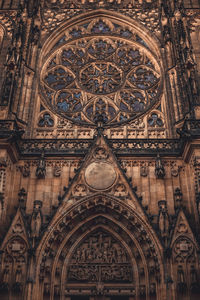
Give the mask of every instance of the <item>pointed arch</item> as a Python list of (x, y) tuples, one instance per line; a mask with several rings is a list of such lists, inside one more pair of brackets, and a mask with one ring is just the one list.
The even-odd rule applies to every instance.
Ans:
[(98, 9), (96, 10), (87, 12), (77, 16), (73, 17), (73, 19), (63, 21), (60, 26), (51, 33), (50, 33), (48, 37), (44, 43), (41, 51), (40, 62), (38, 66), (40, 68), (42, 65), (42, 61), (44, 60), (45, 56), (49, 54), (50, 50), (59, 42), (59, 40), (67, 30), (71, 29), (76, 26), (77, 27), (82, 23), (88, 22), (97, 18), (109, 18), (110, 21), (117, 21), (122, 24), (128, 28), (130, 28), (136, 32), (143, 40), (148, 46), (152, 53), (158, 57), (160, 57), (161, 53), (161, 42), (155, 34), (154, 34), (142, 24), (138, 21), (134, 19), (119, 13), (120, 12), (106, 10), (102, 9)]
[[(98, 234), (103, 231), (108, 234), (120, 243), (130, 258), (130, 264), (135, 282), (125, 283), (121, 280), (121, 287), (126, 287), (131, 294), (134, 290), (137, 296), (137, 298), (142, 291), (146, 294), (151, 293), (154, 286), (154, 292), (158, 295), (162, 294), (164, 289), (162, 287), (165, 282), (160, 282), (160, 278), (163, 278), (164, 271), (162, 265), (162, 247), (153, 230), (148, 224), (147, 220), (142, 219), (126, 204), (119, 200), (101, 193), (101, 194), (91, 196), (79, 201), (70, 208), (61, 216), (57, 218), (56, 222), (50, 224), (38, 247), (36, 257), (38, 257), (36, 268), (36, 291), (38, 292), (42, 290), (44, 294), (48, 294), (48, 297), (52, 298), (56, 290), (61, 290), (60, 300), (64, 294), (71, 290), (65, 291), (66, 283), (67, 270), (74, 254), (78, 246), (82, 243), (94, 232)], [(98, 288), (97, 283), (93, 283), (93, 290)], [(88, 285), (92, 294), (92, 285)], [(72, 283), (71, 292), (74, 288)], [(44, 273), (46, 280), (44, 283)], [(108, 284), (112, 287), (112, 282)], [(107, 291), (108, 295), (111, 292)], [(79, 288), (81, 289), (81, 283)]]

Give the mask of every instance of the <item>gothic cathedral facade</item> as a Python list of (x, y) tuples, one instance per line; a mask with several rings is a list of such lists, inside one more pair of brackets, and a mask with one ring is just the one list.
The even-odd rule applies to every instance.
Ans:
[(200, 92), (200, 0), (0, 0), (0, 300), (190, 300), (200, 300)]

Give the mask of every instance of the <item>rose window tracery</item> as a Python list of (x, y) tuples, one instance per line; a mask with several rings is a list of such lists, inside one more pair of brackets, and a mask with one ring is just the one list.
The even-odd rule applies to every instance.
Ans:
[(73, 121), (95, 125), (100, 116), (105, 126), (131, 120), (143, 114), (150, 109), (158, 102), (161, 91), (161, 82), (160, 69), (157, 62), (150, 52), (144, 41), (128, 29), (123, 28), (118, 24), (114, 24), (107, 20), (96, 19), (86, 24), (82, 24), (71, 29), (56, 44), (53, 52), (42, 68), (41, 77), (41, 93), (45, 102), (51, 110), (60, 115)]

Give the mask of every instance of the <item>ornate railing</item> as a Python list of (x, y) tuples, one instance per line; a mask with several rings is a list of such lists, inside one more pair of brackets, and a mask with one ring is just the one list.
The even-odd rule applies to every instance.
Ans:
[[(60, 155), (64, 156), (73, 155), (84, 155), (90, 150), (94, 140), (90, 139), (79, 139), (81, 140), (73, 139), (26, 139), (18, 142), (18, 144), (21, 154), (26, 156), (39, 155), (44, 151), (46, 155)], [(164, 139), (162, 140), (156, 139), (152, 140), (142, 139), (123, 140), (115, 139), (108, 139), (107, 141), (109, 145), (113, 150), (116, 155), (150, 155), (158, 153), (168, 155), (177, 155), (181, 153), (183, 144), (181, 140), (175, 139), (168, 140)]]
[(183, 142), (179, 139), (139, 139), (123, 140), (111, 139), (113, 140), (108, 140), (108, 142), (110, 146), (116, 154), (117, 155), (143, 155), (158, 154), (173, 155), (177, 155), (181, 153), (182, 151), (183, 146)]
[(19, 141), (18, 145), (21, 153), (23, 155), (36, 155), (40, 154), (44, 151), (46, 155), (63, 155), (86, 154), (90, 148), (93, 142), (92, 138), (91, 140), (82, 139), (76, 140), (78, 139), (25, 139), (20, 141)]
[[(94, 139), (23, 139), (22, 135), (24, 131), (18, 126), (16, 122), (12, 120), (0, 121), (0, 139), (6, 139), (8, 143), (16, 143), (20, 156), (39, 156), (43, 152), (48, 156), (66, 156), (73, 155), (83, 156), (88, 152), (89, 152), (94, 142)], [(177, 156), (182, 154), (185, 143), (189, 140), (193, 140), (200, 137), (200, 120), (196, 120), (190, 119), (191, 120), (186, 120), (182, 128), (177, 130), (180, 137), (179, 139), (106, 139), (110, 147), (117, 156), (129, 156), (127, 155), (136, 156), (149, 156), (158, 154), (167, 156)]]

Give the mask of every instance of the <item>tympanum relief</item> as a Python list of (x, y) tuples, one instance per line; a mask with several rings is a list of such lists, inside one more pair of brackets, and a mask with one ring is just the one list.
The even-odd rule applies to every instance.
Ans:
[(102, 230), (92, 233), (86, 240), (81, 243), (75, 251), (70, 262), (67, 278), (67, 282), (102, 282), (106, 283), (111, 282), (119, 282), (123, 283), (127, 282), (132, 282), (133, 277), (132, 272), (132, 267), (130, 263), (130, 259), (128, 254), (123, 246), (117, 240), (107, 233)]

